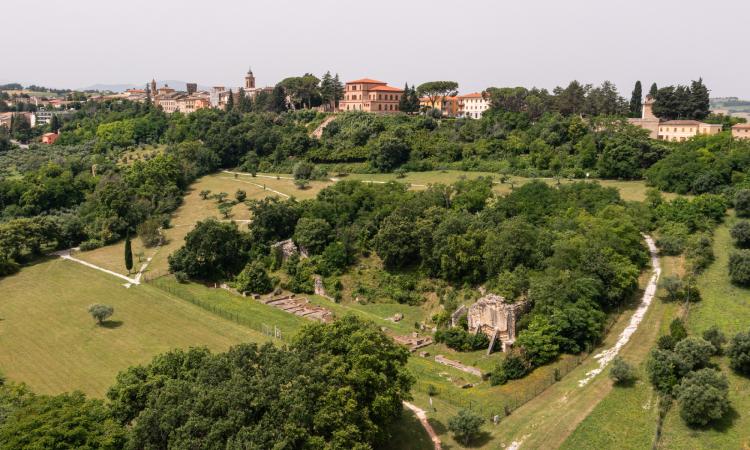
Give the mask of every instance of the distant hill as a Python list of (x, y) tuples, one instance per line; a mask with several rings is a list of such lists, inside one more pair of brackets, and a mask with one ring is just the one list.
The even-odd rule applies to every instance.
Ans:
[[(146, 83), (138, 85), (134, 84), (106, 84), (100, 83), (85, 87), (79, 89), (82, 90), (106, 91), (117, 92), (123, 92), (128, 89), (139, 88), (145, 88)], [(161, 88), (165, 84), (179, 91), (186, 91), (186, 82), (178, 80), (156, 80), (157, 86)], [(206, 86), (199, 85), (198, 90), (209, 90), (210, 88)]]

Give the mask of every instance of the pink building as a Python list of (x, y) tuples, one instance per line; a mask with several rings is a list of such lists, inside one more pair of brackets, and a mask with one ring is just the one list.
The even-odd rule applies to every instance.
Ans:
[(404, 91), (401, 89), (389, 86), (384, 82), (366, 78), (347, 82), (345, 88), (344, 97), (339, 103), (339, 111), (361, 111), (381, 113), (395, 113), (399, 111), (399, 103)]

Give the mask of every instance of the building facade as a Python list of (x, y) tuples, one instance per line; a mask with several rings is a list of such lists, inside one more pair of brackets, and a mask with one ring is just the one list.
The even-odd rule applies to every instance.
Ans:
[(694, 120), (673, 120), (665, 121), (657, 117), (653, 112), (653, 106), (655, 102), (652, 96), (648, 95), (642, 106), (642, 118), (629, 118), (628, 122), (649, 131), (649, 136), (654, 139), (676, 142), (683, 141), (698, 135), (711, 135), (720, 133), (722, 130), (722, 125), (718, 124), (709, 124)]
[(481, 93), (471, 93), (459, 97), (459, 117), (465, 117), (479, 119), (490, 107), (490, 102), (489, 98)]
[(740, 123), (742, 124), (737, 124), (732, 127), (732, 137), (736, 139), (750, 139), (750, 123)]
[(395, 113), (399, 112), (399, 103), (404, 93), (403, 89), (388, 86), (386, 82), (365, 78), (347, 82), (345, 88), (344, 97), (339, 103), (339, 111), (361, 111), (379, 113)]

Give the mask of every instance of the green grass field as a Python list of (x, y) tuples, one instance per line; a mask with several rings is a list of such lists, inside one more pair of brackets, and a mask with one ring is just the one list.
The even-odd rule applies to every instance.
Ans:
[[(243, 342), (266, 340), (264, 335), (220, 318), (152, 286), (142, 285), (125, 289), (117, 278), (70, 261), (51, 259), (22, 269), (18, 274), (0, 279), (0, 350), (0, 367), (10, 380), (27, 383), (36, 391), (42, 393), (58, 393), (75, 389), (100, 397), (113, 382), (117, 373), (131, 365), (148, 362), (154, 355), (176, 348), (203, 346), (216, 350), (225, 350), (231, 345)], [(97, 326), (86, 309), (91, 303), (104, 303), (114, 307), (115, 312), (106, 326)]]
[[(687, 322), (689, 333), (699, 335), (710, 326), (717, 325), (729, 337), (740, 331), (750, 330), (750, 289), (735, 286), (729, 281), (728, 270), (729, 255), (734, 248), (729, 231), (736, 219), (732, 217), (715, 231), (714, 252), (717, 260), (698, 278), (698, 284), (702, 297), (702, 301), (691, 306)], [(728, 368), (728, 358), (722, 357), (713, 359), (729, 378), (729, 394), (732, 410), (724, 419), (713, 425), (700, 429), (692, 429), (686, 426), (679, 416), (677, 405), (672, 408), (665, 421), (661, 448), (678, 449), (709, 449), (750, 448), (750, 378), (738, 376)]]

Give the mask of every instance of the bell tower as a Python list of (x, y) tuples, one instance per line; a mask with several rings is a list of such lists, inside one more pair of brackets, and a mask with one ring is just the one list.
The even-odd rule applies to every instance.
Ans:
[(245, 84), (244, 88), (246, 91), (255, 89), (255, 78), (253, 74), (252, 69), (250, 68), (245, 76)]

